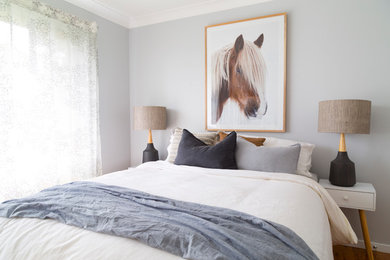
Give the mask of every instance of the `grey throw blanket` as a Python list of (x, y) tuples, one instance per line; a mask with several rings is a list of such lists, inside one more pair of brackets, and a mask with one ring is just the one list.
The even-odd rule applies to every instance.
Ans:
[(47, 218), (89, 230), (138, 240), (152, 247), (161, 249), (185, 258), (196, 259), (318, 259), (312, 251), (300, 237), (284, 226), (233, 210), (179, 201), (121, 187), (107, 185), (91, 182), (74, 182), (44, 190), (33, 196), (3, 202), (0, 206), (0, 216), (11, 218), (12, 217)]

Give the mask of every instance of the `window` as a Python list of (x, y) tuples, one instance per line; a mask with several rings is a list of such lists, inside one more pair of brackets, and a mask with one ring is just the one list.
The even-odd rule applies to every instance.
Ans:
[(52, 8), (36, 0), (0, 0), (0, 197), (0, 201), (7, 199), (24, 196), (38, 191), (46, 187), (71, 181), (93, 177), (101, 174), (100, 142), (98, 108), (97, 58), (96, 38), (97, 28), (96, 23), (90, 23)]

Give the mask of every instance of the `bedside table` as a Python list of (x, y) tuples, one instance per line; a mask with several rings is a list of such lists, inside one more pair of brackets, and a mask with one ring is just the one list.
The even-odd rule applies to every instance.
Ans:
[(336, 186), (331, 184), (328, 179), (320, 179), (319, 183), (325, 188), (338, 205), (340, 207), (355, 209), (358, 209), (360, 217), (360, 220), (364, 238), (365, 245), (368, 257), (370, 260), (374, 259), (370, 240), (369, 235), (367, 223), (366, 219), (365, 210), (371, 211), (375, 211), (376, 203), (376, 193), (375, 189), (372, 184), (368, 183), (356, 183), (356, 185), (352, 187), (346, 187)]

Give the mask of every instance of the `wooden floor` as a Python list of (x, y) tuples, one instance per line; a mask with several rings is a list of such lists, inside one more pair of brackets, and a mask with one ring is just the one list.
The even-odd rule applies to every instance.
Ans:
[[(333, 249), (334, 259), (337, 260), (350, 260), (354, 259), (359, 260), (364, 260), (368, 259), (366, 252), (364, 249), (351, 247), (343, 246), (334, 246)], [(375, 260), (390, 260), (390, 254), (381, 252), (373, 251), (374, 257)]]

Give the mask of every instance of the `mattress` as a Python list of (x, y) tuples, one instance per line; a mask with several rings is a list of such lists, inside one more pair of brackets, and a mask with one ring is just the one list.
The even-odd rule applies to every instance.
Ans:
[[(101, 183), (126, 187), (174, 199), (233, 209), (284, 225), (292, 230), (301, 237), (320, 259), (333, 259), (332, 248), (332, 243), (356, 243), (357, 238), (346, 218), (326, 191), (315, 181), (306, 177), (292, 174), (259, 172), (254, 171), (209, 169), (189, 166), (179, 166), (163, 161), (144, 163), (138, 167), (105, 175), (89, 180)], [(135, 240), (98, 233), (67, 225), (51, 220), (30, 219), (26, 218), (16, 219), (0, 218), (0, 259), (178, 259), (178, 257), (157, 249), (149, 247)]]

